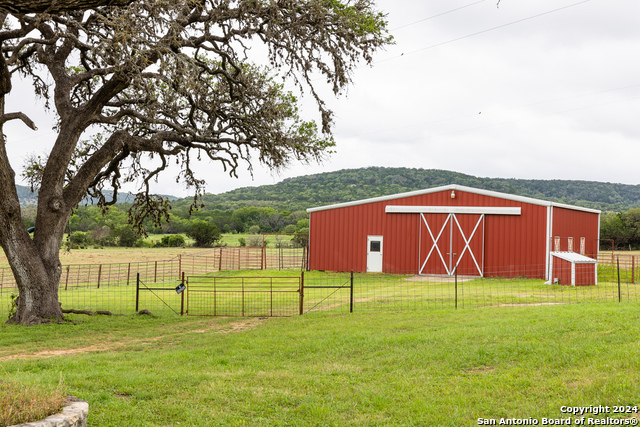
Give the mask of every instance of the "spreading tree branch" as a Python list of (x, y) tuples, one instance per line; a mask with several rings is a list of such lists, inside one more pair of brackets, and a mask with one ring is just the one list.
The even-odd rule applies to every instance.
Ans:
[(79, 11), (107, 6), (126, 6), (134, 0), (0, 0), (0, 10), (15, 14), (21, 14), (42, 13), (57, 14), (67, 12)]

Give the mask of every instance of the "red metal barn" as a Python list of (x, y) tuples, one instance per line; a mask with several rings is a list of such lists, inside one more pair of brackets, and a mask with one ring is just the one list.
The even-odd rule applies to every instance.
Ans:
[(580, 252), (586, 256), (597, 260), (600, 211), (524, 197), (454, 185), (308, 209), (310, 216), (309, 268), (313, 270), (402, 273), (415, 274), (453, 274), (457, 267), (458, 274), (484, 276), (531, 277), (549, 278), (552, 273), (552, 252)]

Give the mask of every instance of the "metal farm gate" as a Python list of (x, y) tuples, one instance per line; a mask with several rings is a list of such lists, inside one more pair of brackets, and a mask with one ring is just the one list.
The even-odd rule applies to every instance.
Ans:
[(184, 282), (186, 286), (182, 314), (197, 316), (236, 316), (259, 317), (277, 317), (299, 315), (309, 312), (333, 308), (335, 306), (346, 307), (353, 313), (353, 271), (349, 277), (327, 283), (317, 283), (313, 280), (305, 285), (305, 275), (282, 277), (187, 276)]
[(302, 313), (303, 285), (302, 276), (284, 277), (224, 277), (202, 276), (189, 276), (186, 280), (186, 309), (185, 314), (199, 316), (243, 316), (266, 317), (289, 316)]

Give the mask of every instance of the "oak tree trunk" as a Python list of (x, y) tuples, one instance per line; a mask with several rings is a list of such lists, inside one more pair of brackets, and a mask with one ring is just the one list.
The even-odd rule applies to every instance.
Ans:
[(7, 323), (26, 325), (32, 325), (49, 322), (63, 317), (61, 306), (58, 300), (58, 287), (61, 269), (55, 266), (55, 262), (44, 262), (36, 256), (33, 260), (29, 251), (18, 250), (21, 254), (16, 256), (11, 266), (17, 281), (19, 293), (17, 300), (17, 309), (13, 317), (9, 319)]
[[(47, 322), (53, 319), (61, 319), (63, 315), (61, 307), (58, 301), (58, 286), (61, 273), (61, 265), (59, 259), (59, 247), (61, 239), (51, 236), (58, 243), (52, 242), (52, 246), (57, 246), (58, 251), (39, 251), (37, 246), (29, 236), (22, 222), (17, 194), (14, 186), (12, 191), (0, 183), (0, 190), (6, 199), (0, 211), (0, 242), (4, 250), (17, 283), (19, 294), (17, 301), (17, 310), (8, 323), (30, 325)], [(4, 170), (0, 175), (5, 175)]]
[[(7, 323), (27, 325), (39, 324), (64, 317), (58, 299), (58, 286), (61, 273), (61, 266), (59, 258), (59, 250), (68, 214), (66, 210), (61, 208), (55, 196), (37, 210), (43, 213), (43, 221), (39, 220), (33, 241), (22, 222), (19, 200), (15, 184), (15, 173), (9, 165), (4, 136), (0, 128), (0, 194), (2, 198), (0, 205), (0, 245), (4, 250), (18, 287), (17, 310)], [(0, 114), (4, 113), (4, 99), (0, 96)], [(39, 200), (47, 200), (44, 194), (40, 194)]]

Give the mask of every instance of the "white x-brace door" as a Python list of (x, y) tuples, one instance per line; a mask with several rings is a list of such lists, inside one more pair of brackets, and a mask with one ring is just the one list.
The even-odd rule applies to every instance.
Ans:
[[(426, 253), (422, 253), (422, 243), (420, 251), (420, 267), (419, 274), (425, 274), (429, 272), (429, 265), (433, 266), (435, 259), (435, 264), (441, 271), (443, 267), (448, 275), (454, 275), (456, 268), (464, 264), (464, 274), (477, 274), (483, 277), (484, 257), (484, 214), (478, 214), (475, 222), (476, 215), (461, 215), (461, 221), (456, 213), (449, 213), (444, 222), (439, 226), (438, 221), (433, 220), (434, 216), (430, 218), (421, 212), (420, 217), (421, 224), (420, 229), (420, 242), (427, 241)], [(449, 252), (444, 252), (445, 248)]]

